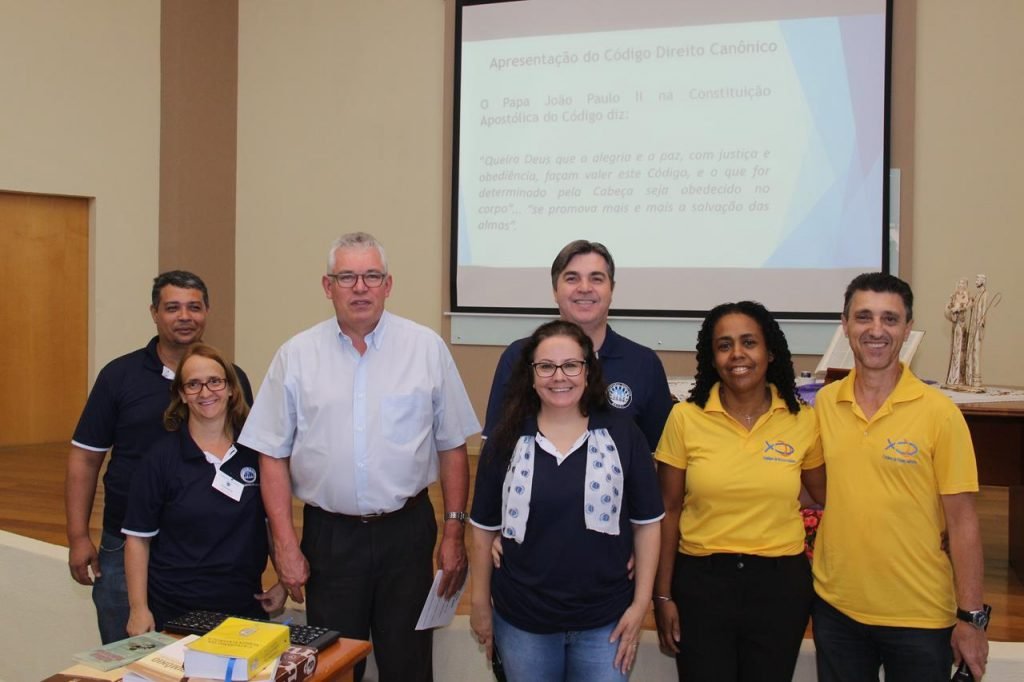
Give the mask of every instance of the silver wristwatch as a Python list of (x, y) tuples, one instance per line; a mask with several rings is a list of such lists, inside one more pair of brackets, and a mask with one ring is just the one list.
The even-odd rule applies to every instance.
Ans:
[(958, 619), (968, 623), (980, 630), (986, 630), (989, 622), (991, 606), (983, 605), (983, 609), (969, 611), (957, 608), (956, 615)]

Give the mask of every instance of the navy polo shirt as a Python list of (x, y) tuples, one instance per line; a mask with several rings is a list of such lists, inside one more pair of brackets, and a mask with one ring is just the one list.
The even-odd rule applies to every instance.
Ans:
[[(653, 350), (619, 335), (609, 326), (603, 343), (598, 353), (603, 375), (608, 387), (609, 404), (629, 415), (642, 430), (647, 442), (649, 452), (653, 452), (659, 442), (664, 425), (673, 406), (673, 402), (663, 365)], [(487, 405), (485, 423), (482, 433), (487, 438), (496, 427), (501, 415), (506, 386), (527, 339), (523, 338), (514, 342), (505, 349), (496, 368)]]
[[(171, 379), (163, 376), (163, 365), (156, 352), (158, 337), (153, 337), (146, 347), (113, 360), (101, 370), (91, 391), (73, 436), (72, 443), (84, 449), (99, 452), (111, 451), (111, 457), (103, 479), (105, 500), (103, 526), (105, 531), (119, 534), (123, 523), (127, 494), (138, 461), (154, 443), (164, 437), (163, 414), (169, 403)], [(252, 391), (248, 378), (242, 370), (235, 366), (247, 403), (252, 404)]]
[[(631, 420), (616, 411), (609, 410), (591, 415), (589, 428), (607, 428), (618, 450), (625, 477), (619, 536), (614, 536), (586, 529), (584, 517), (584, 492), (587, 455), (585, 442), (558, 465), (553, 455), (536, 447), (529, 518), (522, 544), (502, 537), (502, 566), (493, 572), (491, 584), (494, 607), (502, 617), (518, 628), (537, 634), (598, 628), (618, 620), (633, 600), (634, 586), (625, 569), (633, 549), (632, 520), (646, 523), (661, 517), (664, 511), (654, 466), (643, 434)], [(496, 457), (488, 440), (478, 467), (471, 516), (474, 524), (488, 529), (502, 526), (502, 488), (507, 469), (507, 452)], [(530, 419), (522, 433), (536, 434), (536, 419)]]
[(165, 614), (179, 614), (196, 608), (241, 615), (260, 615), (262, 611), (253, 595), (261, 591), (261, 576), (266, 566), (268, 551), (266, 518), (260, 492), (259, 453), (237, 444), (237, 452), (221, 466), (221, 471), (244, 485), (239, 502), (212, 487), (216, 471), (183, 425), (177, 432), (166, 433), (141, 462), (132, 483), (123, 529), (126, 534), (152, 537), (149, 556), (148, 589), (151, 602)]

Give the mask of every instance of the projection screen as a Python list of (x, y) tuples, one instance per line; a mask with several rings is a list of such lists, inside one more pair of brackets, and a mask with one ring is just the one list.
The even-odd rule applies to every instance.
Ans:
[(523, 0), (512, 2), (460, 2), (457, 11), (452, 217), (452, 311), (457, 312), (546, 312), (553, 308), (549, 267), (559, 249), (574, 238), (600, 241), (609, 247), (618, 265), (613, 311), (616, 315), (695, 316), (724, 300), (757, 299), (784, 318), (807, 319), (836, 317), (842, 288), (856, 273), (886, 269), (889, 7), (885, 0), (731, 0), (727, 2), (660, 0)]

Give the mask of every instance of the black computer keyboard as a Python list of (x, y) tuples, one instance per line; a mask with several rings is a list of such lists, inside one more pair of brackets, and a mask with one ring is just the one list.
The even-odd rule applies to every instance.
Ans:
[[(230, 616), (227, 614), (200, 610), (188, 612), (165, 623), (163, 629), (170, 633), (204, 635)], [(339, 632), (321, 627), (304, 625), (288, 624), (290, 631), (290, 637), (291, 645), (311, 647), (319, 651), (337, 640), (340, 636)]]

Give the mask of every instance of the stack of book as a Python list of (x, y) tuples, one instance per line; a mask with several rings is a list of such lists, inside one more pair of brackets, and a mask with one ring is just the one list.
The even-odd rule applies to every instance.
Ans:
[(184, 659), (187, 646), (200, 638), (195, 635), (189, 635), (126, 666), (123, 682), (180, 682), (184, 676)]
[[(251, 678), (249, 682), (305, 682), (311, 679), (316, 669), (317, 663), (317, 650), (309, 647), (290, 646), (278, 659), (258, 673), (256, 677)], [(186, 682), (223, 682), (223, 678), (190, 677), (185, 678)]]
[[(184, 667), (186, 675), (192, 678), (205, 678), (243, 682), (258, 679), (258, 675), (267, 668), (276, 666), (277, 659), (288, 649), (290, 632), (288, 627), (280, 624), (229, 617), (212, 630), (187, 646), (185, 653)], [(272, 669), (268, 679), (274, 678)]]
[[(278, 625), (265, 632), (263, 627), (271, 624), (240, 619), (228, 619), (242, 622), (230, 625), (222, 631), (223, 624), (202, 637), (190, 635), (180, 639), (150, 633), (75, 656), (83, 662), (48, 678), (43, 682), (224, 682), (229, 664), (233, 670), (230, 679), (252, 682), (305, 682), (311, 679), (317, 667), (317, 650), (309, 647), (289, 646), (288, 627)], [(109, 666), (111, 655), (102, 651), (119, 650), (132, 651), (131, 641), (136, 639), (135, 650), (147, 649), (151, 652), (118, 668), (99, 670)], [(284, 631), (283, 652), (279, 629)], [(166, 640), (171, 643), (155, 649)]]
[(102, 671), (109, 671), (126, 665), (175, 642), (178, 638), (164, 634), (151, 632), (111, 643), (88, 651), (77, 653), (73, 657), (76, 661)]
[(80, 663), (46, 679), (45, 682), (116, 682), (122, 680), (127, 671), (126, 666), (152, 654), (177, 641), (176, 637), (158, 633), (147, 633), (108, 644), (88, 651), (77, 653), (72, 657)]

